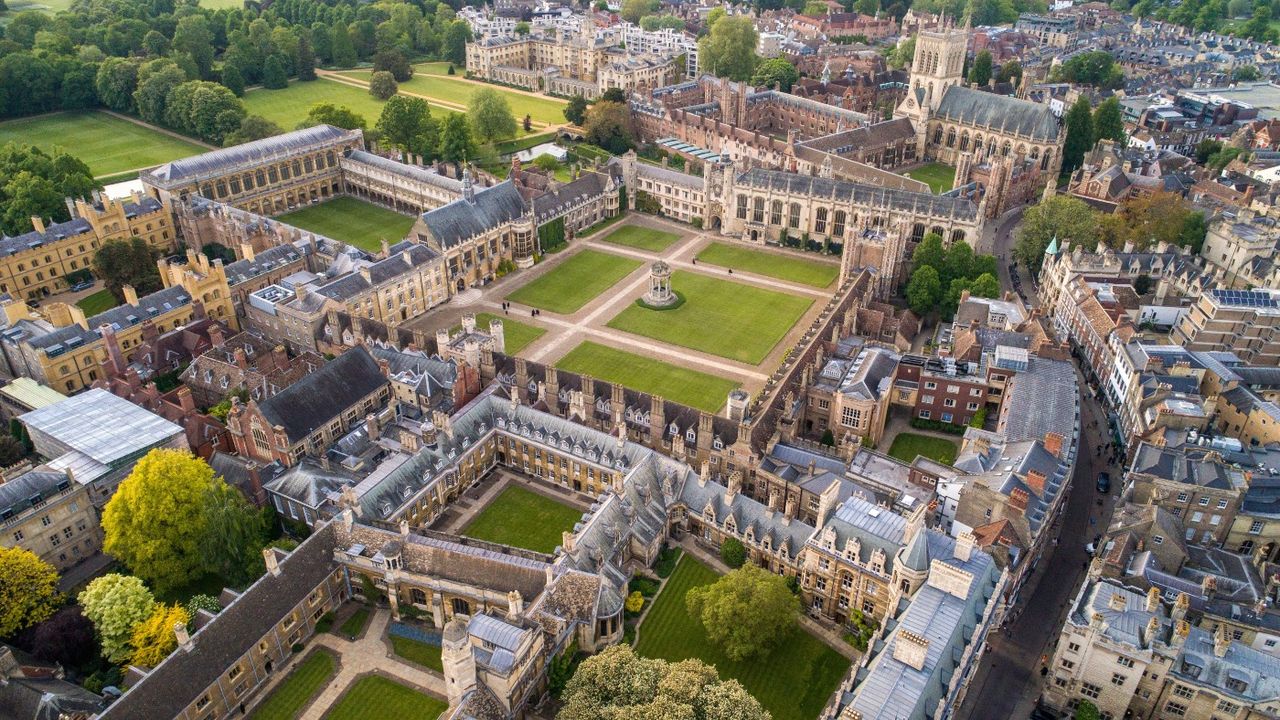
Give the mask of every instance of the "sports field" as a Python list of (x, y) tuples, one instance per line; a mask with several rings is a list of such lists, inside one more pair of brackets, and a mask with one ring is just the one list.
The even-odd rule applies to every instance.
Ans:
[(466, 536), (544, 553), (551, 553), (562, 541), (562, 532), (571, 530), (582, 514), (580, 510), (518, 485), (508, 485), (460, 532)]
[(600, 239), (605, 242), (652, 252), (661, 252), (680, 239), (679, 235), (672, 233), (634, 225), (629, 225), (620, 228)]
[[(544, 328), (539, 327), (513, 320), (510, 316), (487, 313), (476, 313), (476, 328), (483, 332), (488, 332), (490, 319), (499, 319), (503, 321), (503, 327), (505, 354), (514, 355), (547, 332)], [(461, 323), (451, 329), (451, 333), (461, 332)]]
[[(535, 97), (512, 91), (501, 86), (476, 83), (439, 74), (427, 73), (416, 70), (414, 76), (408, 81), (399, 83), (399, 88), (406, 92), (468, 107), (472, 96), (476, 91), (487, 87), (495, 90), (506, 99), (519, 124), (528, 113), (534, 121), (557, 124), (566, 122), (563, 113), (566, 102), (552, 98)], [(340, 72), (342, 76), (368, 84), (372, 70), (349, 70)]]
[(955, 168), (945, 164), (935, 162), (926, 164), (918, 168), (904, 172), (907, 177), (927, 183), (935, 195), (952, 189), (954, 184)]
[(736, 679), (771, 713), (774, 720), (811, 720), (818, 716), (851, 663), (844, 657), (801, 628), (767, 656), (732, 662), (707, 636), (700, 620), (688, 614), (684, 597), (691, 588), (712, 583), (718, 577), (712, 569), (685, 554), (655, 600), (639, 629), (639, 641), (635, 651), (644, 656), (674, 661), (697, 658), (716, 668), (722, 678)]
[(759, 364), (805, 313), (812, 303), (810, 299), (780, 292), (762, 289), (687, 271), (674, 271), (670, 286), (684, 296), (685, 302), (677, 308), (659, 311), (632, 304), (609, 322), (609, 327), (754, 365)]
[(670, 400), (714, 413), (722, 408), (730, 391), (738, 387), (738, 383), (706, 373), (673, 365), (644, 356), (587, 341), (579, 345), (555, 363), (557, 368), (590, 376), (663, 397)]
[(179, 158), (206, 152), (207, 148), (102, 112), (77, 112), (56, 114), (8, 121), (0, 124), (0, 146), (11, 141), (33, 145), (47, 151), (60, 147), (85, 162), (96, 177), (104, 177), (144, 167), (149, 167)]
[(399, 720), (436, 720), (448, 707), (446, 702), (379, 675), (367, 675), (355, 681), (325, 715), (325, 720), (364, 720), (368, 718), (395, 718)]
[(823, 263), (779, 253), (719, 242), (713, 242), (695, 256), (698, 261), (793, 282), (824, 288), (834, 282), (839, 273), (839, 268), (836, 264)]
[(507, 296), (507, 300), (562, 314), (572, 314), (640, 266), (642, 262), (620, 256), (588, 249), (580, 252), (566, 260), (557, 267)]
[(403, 240), (415, 222), (415, 217), (406, 216), (354, 198), (343, 196), (280, 216), (282, 222), (341, 241), (372, 252), (381, 252), (381, 240), (385, 238), (392, 245)]
[[(384, 102), (375, 99), (366, 90), (336, 81), (321, 78), (310, 82), (291, 82), (287, 88), (276, 90), (259, 89), (248, 90), (242, 99), (248, 113), (262, 116), (277, 123), (286, 130), (291, 130), (304, 121), (311, 107), (316, 104), (326, 102), (347, 107), (364, 118), (368, 127), (372, 128), (378, 120)], [(434, 104), (431, 108), (432, 117), (440, 119), (452, 112)]]

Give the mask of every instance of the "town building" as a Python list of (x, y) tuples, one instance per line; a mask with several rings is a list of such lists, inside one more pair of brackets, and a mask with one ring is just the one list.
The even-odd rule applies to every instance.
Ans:
[(0, 483), (0, 542), (6, 547), (26, 549), (61, 572), (100, 552), (103, 536), (87, 487), (74, 481), (70, 470), (57, 471), (42, 467), (29, 471)]
[(316, 353), (306, 352), (291, 357), (282, 345), (274, 345), (251, 333), (243, 332), (227, 337), (220, 327), (210, 331), (210, 347), (192, 360), (180, 377), (181, 382), (191, 391), (196, 404), (202, 407), (212, 407), (233, 394), (244, 392), (252, 399), (263, 399), (273, 396), (302, 378), (315, 372), (325, 363), (324, 358)]
[(1251, 290), (1233, 290), (1214, 288), (1202, 293), (1173, 330), (1172, 340), (1191, 351), (1229, 351), (1247, 363), (1273, 366), (1280, 363), (1280, 290), (1261, 289)]

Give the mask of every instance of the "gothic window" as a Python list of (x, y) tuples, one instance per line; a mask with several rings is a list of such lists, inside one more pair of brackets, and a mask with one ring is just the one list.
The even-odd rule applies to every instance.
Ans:
[(1003, 145), (1001, 151), (1002, 156), (1007, 157), (1010, 153), (1012, 149), (1011, 141), (1006, 140)]
[(955, 128), (949, 128), (947, 132), (946, 141), (946, 147), (951, 148), (955, 146), (956, 137)]
[(969, 141), (970, 139), (967, 130), (961, 134), (960, 139), (959, 150), (963, 152), (968, 149)]
[(1030, 158), (1033, 160), (1039, 159), (1039, 148), (1036, 146), (1032, 146), (1030, 153)]
[(469, 615), (471, 609), (469, 603), (465, 600), (456, 598), (451, 601), (452, 610), (454, 614)]
[(953, 231), (951, 237), (951, 241), (952, 245), (965, 242), (965, 237), (966, 235), (964, 230), (957, 229)]
[(929, 231), (942, 237), (945, 238), (946, 234), (945, 229), (941, 226), (935, 226)]
[(832, 235), (835, 237), (843, 237), (846, 221), (846, 212), (843, 210), (837, 210), (834, 215), (834, 219), (832, 231)]
[(252, 427), (252, 434), (256, 447), (260, 452), (270, 454), (270, 446), (265, 432), (263, 428), (255, 422)]
[(984, 145), (983, 142), (983, 137), (980, 135), (976, 135), (974, 142), (974, 152), (977, 154), (981, 154)]
[(912, 241), (916, 243), (920, 243), (926, 233), (926, 229), (924, 223), (915, 223), (912, 232)]
[(789, 209), (789, 220), (788, 224), (790, 228), (797, 229), (800, 225), (800, 205), (797, 203), (791, 203)]
[(256, 184), (260, 187), (266, 184), (266, 176), (264, 170), (258, 170), (256, 173)]
[(814, 230), (817, 234), (825, 234), (826, 230), (828, 211), (824, 206), (817, 209)]
[(424, 591), (418, 588), (411, 588), (410, 593), (410, 597), (411, 603), (421, 605), (427, 604), (427, 597)]
[(1041, 160), (1041, 170), (1047, 170), (1049, 166), (1053, 151), (1046, 149), (1044, 155)]
[(942, 143), (943, 137), (943, 128), (939, 125), (935, 127), (933, 139), (933, 143), (936, 145)]
[(737, 199), (737, 218), (743, 220), (747, 219), (748, 199), (745, 195), (740, 195)]
[(764, 210), (765, 202), (763, 198), (758, 197), (754, 199), (753, 208), (752, 221), (756, 223), (763, 223), (764, 219)]
[(782, 222), (783, 203), (779, 200), (775, 200), (771, 202), (770, 225), (781, 226)]
[(295, 159), (293, 162), (292, 171), (293, 169), (293, 175), (297, 176), (302, 174), (301, 164), (300, 161)]

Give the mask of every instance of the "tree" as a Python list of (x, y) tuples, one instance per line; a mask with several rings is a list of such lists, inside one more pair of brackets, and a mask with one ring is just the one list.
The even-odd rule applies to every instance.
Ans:
[(430, 115), (430, 109), (426, 101), (420, 98), (396, 95), (388, 99), (381, 112), (376, 128), (390, 144), (406, 152), (422, 154), (426, 156), (434, 157), (437, 151), (439, 142), (439, 128)]
[(604, 91), (599, 99), (601, 101), (607, 102), (626, 103), (628, 99), (625, 91), (620, 88), (610, 88)]
[(52, 182), (46, 178), (25, 170), (6, 180), (0, 195), (4, 200), (2, 222), (6, 229), (13, 228), (16, 233), (31, 231), (31, 217), (48, 217), (65, 213), (58, 210), (56, 204), (61, 196)]
[(584, 126), (586, 138), (589, 142), (603, 148), (616, 155), (623, 153), (634, 146), (634, 137), (629, 110), (623, 103), (599, 101), (588, 110)]
[(1073, 715), (1073, 720), (1099, 720), (1100, 716), (1098, 709), (1093, 703), (1088, 700), (1081, 700), (1077, 706)]
[(374, 98), (384, 101), (395, 95), (398, 91), (398, 86), (391, 72), (387, 71), (375, 71), (371, 76), (369, 87), (369, 92)]
[(25, 445), (18, 439), (10, 435), (4, 435), (0, 437), (0, 467), (7, 467), (16, 463), (26, 456), (28, 451)]
[(1207, 222), (1205, 214), (1200, 211), (1194, 211), (1185, 216), (1177, 244), (1189, 248), (1195, 253), (1199, 254), (1207, 234)]
[(541, 169), (549, 172), (553, 172), (560, 167), (560, 163), (556, 158), (549, 154), (542, 154), (533, 159), (533, 165)]
[(626, 21), (634, 24), (638, 24), (643, 16), (654, 13), (659, 7), (657, 0), (623, 0), (619, 14)]
[(588, 103), (584, 97), (580, 95), (575, 95), (569, 101), (562, 112), (567, 120), (575, 125), (583, 125), (588, 107)]
[(281, 58), (277, 54), (272, 54), (267, 58), (263, 68), (262, 84), (265, 89), (285, 89), (288, 85), (288, 76)]
[(688, 613), (700, 619), (710, 640), (720, 646), (731, 660), (738, 661), (768, 652), (795, 629), (800, 608), (799, 598), (789, 589), (785, 578), (752, 565), (746, 565), (721, 577), (715, 583), (690, 589), (685, 597)]
[(943, 245), (943, 238), (939, 233), (929, 232), (922, 239), (915, 249), (912, 256), (912, 267), (916, 269), (927, 266), (933, 268), (941, 274), (944, 268), (946, 256), (946, 251)]
[(1118, 98), (1114, 95), (1106, 100), (1093, 112), (1093, 128), (1097, 140), (1108, 139), (1123, 143), (1126, 139), (1127, 135)]
[(155, 603), (154, 597), (138, 577), (111, 573), (93, 580), (77, 598), (85, 616), (92, 620), (104, 656), (113, 663), (122, 663), (133, 653), (130, 644), (133, 629), (136, 625), (151, 616)]
[(17, 632), (49, 618), (58, 608), (60, 597), (57, 587), (58, 577), (56, 569), (27, 549), (19, 547), (0, 547), (0, 637), (9, 637)]
[(284, 129), (272, 121), (258, 115), (251, 115), (244, 118), (240, 123), (239, 129), (224, 138), (224, 146), (231, 146), (269, 137), (283, 133)]
[(521, 21), (516, 23), (514, 30), (517, 35), (525, 36), (530, 35), (531, 29), (530, 23), (526, 21)]
[(1023, 74), (1023, 68), (1018, 60), (1008, 60), (1000, 68), (997, 74), (997, 80), (1000, 82), (1011, 82), (1016, 84), (1020, 82)]
[(104, 549), (163, 593), (185, 585), (207, 574), (221, 559), (208, 557), (206, 551), (212, 516), (216, 510), (211, 504), (219, 497), (219, 486), (226, 487), (223, 481), (215, 478), (212, 470), (207, 463), (184, 451), (157, 448), (144, 456), (120, 485), (102, 512), (102, 524), (105, 532)]
[(913, 270), (907, 286), (906, 295), (909, 305), (913, 312), (922, 317), (928, 314), (943, 298), (943, 286), (938, 271), (929, 265)]
[(216, 615), (222, 611), (223, 607), (216, 596), (205, 594), (198, 594), (191, 597), (187, 602), (186, 609), (190, 617), (194, 619), (197, 615), (199, 611), (203, 610)]
[(473, 39), (469, 25), (464, 20), (453, 20), (444, 31), (442, 52), (446, 60), (459, 65), (465, 65), (466, 59), (465, 44)]
[(1052, 239), (1057, 238), (1059, 248), (1069, 244), (1093, 249), (1099, 238), (1099, 223), (1091, 208), (1080, 199), (1068, 196), (1056, 195), (1045, 202), (1028, 209), (1019, 228), (1014, 251), (1014, 256), (1034, 273), (1038, 273), (1046, 249)]
[(89, 169), (82, 161), (58, 149), (48, 153), (31, 146), (11, 142), (0, 146), (0, 234), (19, 235), (31, 230), (31, 217), (36, 216), (57, 221), (67, 220), (70, 216), (63, 198), (70, 197), (76, 198), (89, 196), (93, 189), (100, 187)]
[(81, 666), (94, 658), (98, 651), (92, 622), (83, 615), (81, 608), (73, 605), (61, 608), (48, 619), (29, 628), (21, 637), (22, 646), (29, 649), (40, 660), (58, 663), (65, 667)]
[(1082, 53), (1074, 56), (1054, 70), (1050, 77), (1056, 82), (1065, 82), (1091, 85), (1105, 89), (1115, 89), (1123, 85), (1123, 72), (1110, 53), (1101, 50)]
[(734, 569), (741, 568), (744, 564), (746, 560), (746, 549), (742, 542), (735, 538), (729, 537), (722, 542), (720, 549), (720, 556), (722, 561), (729, 567)]
[(910, 38), (901, 41), (890, 53), (888, 60), (890, 66), (896, 68), (902, 68), (913, 61), (916, 42), (916, 36), (912, 35)]
[(258, 578), (265, 570), (261, 549), (267, 542), (266, 525), (261, 514), (237, 490), (218, 478), (206, 492), (202, 506), (206, 520), (201, 553), (205, 559), (205, 572), (215, 574), (237, 584)]
[(331, 52), (334, 66), (341, 68), (349, 68), (354, 67), (358, 60), (356, 50), (348, 29), (345, 23), (339, 22), (334, 24), (331, 33)]
[(772, 88), (777, 85), (782, 92), (789, 92), (792, 86), (799, 78), (799, 74), (793, 64), (783, 58), (772, 58), (761, 63), (756, 68), (752, 76), (751, 83), (759, 87)]
[(475, 136), (482, 142), (490, 142), (515, 136), (517, 129), (516, 120), (505, 97), (493, 88), (481, 88), (472, 93), (468, 106), (468, 115)]
[(1277, 34), (1271, 27), (1272, 9), (1267, 3), (1260, 2), (1255, 4), (1251, 19), (1237, 29), (1236, 34), (1240, 36), (1264, 42), (1271, 42)]
[(203, 14), (190, 14), (178, 20), (173, 36), (172, 47), (173, 51), (186, 54), (194, 63), (197, 69), (199, 78), (210, 78), (214, 57), (214, 39), (207, 20)]
[(564, 703), (557, 720), (599, 720), (603, 718), (619, 718), (677, 720), (765, 720), (771, 716), (736, 680), (720, 680), (714, 668), (694, 658), (674, 663), (637, 656), (629, 645), (621, 643), (584, 660), (577, 668), (561, 696)]
[(320, 124), (327, 124), (348, 130), (355, 129), (366, 130), (366, 122), (364, 117), (345, 106), (338, 106), (331, 103), (318, 103), (310, 107), (307, 118), (302, 125), (308, 127)]
[(986, 86), (993, 76), (993, 59), (991, 53), (986, 50), (982, 50), (976, 55), (968, 77), (969, 82), (981, 86)]
[(113, 57), (105, 59), (98, 69), (95, 79), (95, 85), (99, 99), (109, 109), (127, 113), (133, 110), (133, 95), (137, 85), (138, 71), (140, 63), (137, 59), (129, 59)]
[(742, 81), (750, 80), (757, 59), (756, 52), (758, 41), (758, 34), (750, 18), (745, 16), (722, 17), (712, 25), (708, 34), (699, 41), (699, 65), (716, 76)]
[(943, 284), (950, 283), (952, 279), (962, 278), (966, 279), (972, 277), (975, 255), (971, 247), (966, 242), (954, 242), (946, 251), (941, 277)]
[(1144, 250), (1157, 243), (1184, 244), (1197, 250), (1204, 237), (1203, 216), (1194, 210), (1190, 203), (1175, 193), (1155, 192), (1147, 195), (1130, 198), (1121, 203), (1114, 214), (1102, 216), (1099, 222), (1101, 238), (1107, 245), (1119, 250), (1131, 242), (1137, 250)]
[(476, 157), (475, 143), (472, 138), (470, 125), (464, 115), (454, 113), (444, 119), (440, 134), (439, 156), (443, 161), (451, 162), (456, 165)]
[(179, 625), (186, 626), (190, 620), (190, 615), (182, 605), (176, 604), (170, 605), (156, 604), (148, 617), (133, 628), (130, 639), (132, 650), (130, 664), (142, 668), (154, 667), (177, 647), (175, 628)]
[(1094, 133), (1090, 103), (1086, 96), (1081, 95), (1068, 112), (1065, 119), (1066, 135), (1063, 152), (1063, 160), (1062, 171), (1071, 172), (1082, 164), (1084, 154), (1094, 146)]
[(295, 65), (295, 71), (299, 81), (312, 81), (316, 79), (316, 59), (309, 33), (303, 32), (298, 39), (298, 46)]
[(235, 64), (228, 64), (223, 66), (221, 83), (230, 90), (238, 97), (243, 97), (245, 90), (245, 82), (242, 74)]
[(974, 279), (969, 289), (970, 295), (974, 297), (991, 298), (997, 298), (1001, 297), (1001, 292), (998, 279), (990, 273), (984, 273)]
[(1252, 65), (1247, 65), (1238, 67), (1233, 69), (1231, 77), (1233, 82), (1250, 82), (1260, 80), (1262, 76), (1257, 67)]
[(161, 289), (161, 281), (151, 253), (151, 249), (144, 240), (135, 237), (130, 240), (113, 240), (104, 243), (95, 254), (92, 263), (92, 269), (95, 276), (103, 280), (105, 286), (119, 302), (123, 302), (124, 296), (122, 288), (126, 285), (131, 285), (141, 295)]
[(392, 49), (388, 49), (377, 52), (373, 59), (373, 71), (388, 71), (397, 82), (406, 82), (412, 78), (415, 71), (402, 52)]
[(971, 281), (966, 278), (958, 278), (950, 281), (946, 288), (939, 306), (940, 316), (945, 319), (949, 319), (953, 318), (958, 308), (962, 294), (970, 289)]
[(139, 71), (137, 88), (134, 93), (134, 103), (138, 114), (143, 120), (155, 124), (164, 123), (166, 103), (169, 93), (176, 87), (186, 81), (186, 75), (172, 60), (165, 58), (145, 63)]

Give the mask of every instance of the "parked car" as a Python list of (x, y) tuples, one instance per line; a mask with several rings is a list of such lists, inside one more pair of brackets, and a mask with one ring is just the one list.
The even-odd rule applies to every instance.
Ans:
[(1097, 483), (1097, 490), (1101, 493), (1108, 493), (1111, 486), (1111, 482), (1109, 474), (1106, 471), (1098, 474)]
[(70, 286), (69, 290), (74, 292), (88, 289), (93, 287), (95, 281), (89, 280), (78, 282)]

